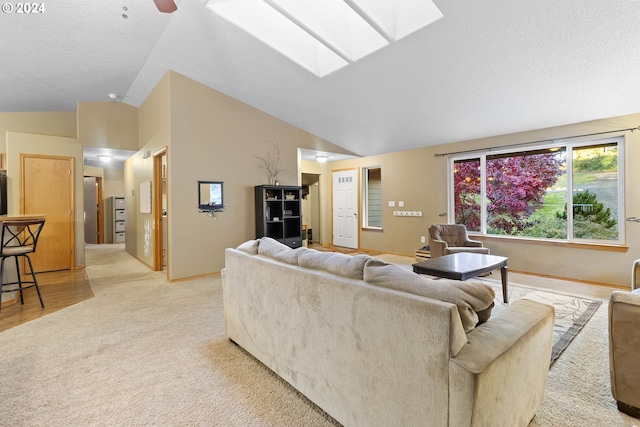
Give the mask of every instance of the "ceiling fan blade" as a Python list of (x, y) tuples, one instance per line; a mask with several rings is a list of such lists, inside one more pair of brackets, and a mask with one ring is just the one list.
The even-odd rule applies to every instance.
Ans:
[(156, 5), (156, 6), (160, 12), (167, 13), (171, 13), (177, 10), (177, 7), (174, 1), (175, 0), (153, 0)]

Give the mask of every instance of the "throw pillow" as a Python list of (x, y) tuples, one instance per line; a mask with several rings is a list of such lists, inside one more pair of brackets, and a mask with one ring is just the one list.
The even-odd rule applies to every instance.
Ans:
[(308, 248), (300, 247), (295, 250), (284, 244), (272, 238), (266, 237), (262, 237), (258, 246), (258, 254), (265, 256), (293, 265), (298, 265), (298, 257), (302, 250), (306, 250)]
[(359, 280), (362, 280), (364, 267), (365, 263), (372, 258), (367, 255), (361, 254), (353, 256), (335, 252), (326, 252), (310, 249), (300, 254), (298, 261), (301, 267), (324, 271), (335, 274), (342, 277)]
[(370, 284), (452, 303), (457, 305), (465, 332), (469, 332), (482, 321), (486, 321), (489, 317), (495, 298), (495, 291), (490, 286), (477, 282), (471, 282), (442, 279), (435, 280), (425, 278), (399, 265), (389, 264), (377, 259), (373, 258), (366, 263), (364, 270), (364, 281)]
[(258, 248), (259, 240), (249, 240), (239, 245), (236, 249), (239, 250), (246, 252), (250, 254), (254, 255), (258, 254)]

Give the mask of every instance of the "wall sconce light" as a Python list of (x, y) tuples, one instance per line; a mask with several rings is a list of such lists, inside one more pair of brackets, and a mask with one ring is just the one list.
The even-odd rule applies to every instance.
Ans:
[(108, 155), (98, 155), (98, 159), (103, 162), (107, 163), (111, 161), (112, 160), (112, 156)]
[(322, 163), (326, 163), (328, 159), (328, 156), (324, 155), (317, 155), (316, 158), (317, 162)]

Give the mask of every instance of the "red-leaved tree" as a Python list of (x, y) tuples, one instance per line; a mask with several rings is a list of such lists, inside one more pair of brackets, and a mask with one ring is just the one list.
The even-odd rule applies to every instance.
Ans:
[[(564, 160), (562, 156), (555, 153), (546, 152), (508, 157), (500, 157), (488, 158), (486, 163), (487, 203), (488, 227), (510, 234), (524, 229), (531, 225), (529, 219), (532, 214), (543, 206), (546, 190), (554, 185), (564, 172)], [(456, 170), (454, 174), (456, 222), (466, 224), (468, 229), (476, 231), (480, 229), (480, 177), (479, 160), (456, 162)]]
[(480, 217), (480, 183), (481, 179), (479, 158), (474, 160), (456, 161), (454, 165), (454, 196), (455, 222), (459, 224), (464, 224), (471, 231), (480, 231), (481, 220)]

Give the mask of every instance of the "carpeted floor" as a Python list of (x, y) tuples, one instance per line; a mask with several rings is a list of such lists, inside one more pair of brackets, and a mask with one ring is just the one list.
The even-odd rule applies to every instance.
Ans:
[[(220, 278), (216, 277), (168, 284), (162, 273), (151, 272), (123, 251), (119, 245), (100, 245), (87, 251), (87, 272), (92, 282), (94, 298), (0, 333), (0, 364), (3, 368), (0, 378), (0, 400), (3, 414), (0, 424), (9, 426), (147, 426), (336, 426), (335, 421), (225, 337)], [(549, 371), (547, 398), (530, 426), (630, 426), (639, 421), (618, 412), (609, 391), (606, 321), (606, 308), (603, 304)]]

